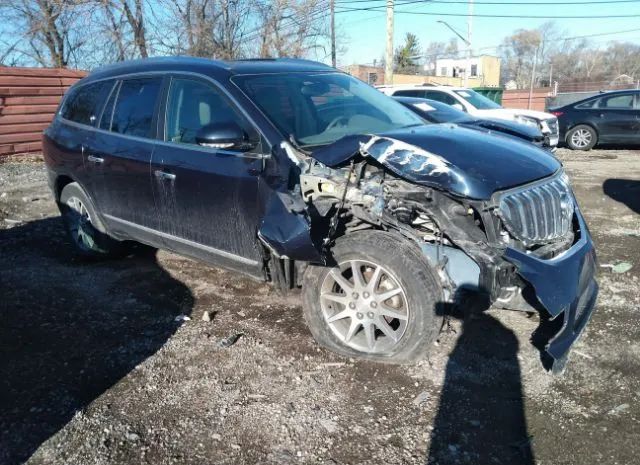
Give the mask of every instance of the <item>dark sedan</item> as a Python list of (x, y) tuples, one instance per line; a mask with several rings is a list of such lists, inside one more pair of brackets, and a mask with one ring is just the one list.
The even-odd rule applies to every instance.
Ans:
[(514, 122), (499, 119), (477, 118), (471, 116), (466, 113), (446, 104), (429, 99), (409, 97), (392, 97), (396, 100), (411, 110), (423, 119), (430, 123), (452, 123), (472, 129), (484, 131), (493, 131), (528, 141), (547, 150), (552, 150), (556, 148), (550, 145), (548, 138), (545, 138), (538, 128)]
[(627, 90), (603, 93), (549, 111), (559, 119), (560, 140), (564, 140), (569, 148), (576, 150), (590, 150), (597, 144), (608, 144), (627, 145), (640, 144), (640, 90)]

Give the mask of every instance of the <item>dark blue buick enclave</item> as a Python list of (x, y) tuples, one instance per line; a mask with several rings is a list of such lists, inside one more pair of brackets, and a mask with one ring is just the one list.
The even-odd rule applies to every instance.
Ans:
[(538, 312), (545, 339), (540, 347), (543, 359), (558, 371), (592, 314), (597, 294), (595, 248), (559, 160), (531, 144), (450, 124), (427, 126), (410, 110), (362, 82), (325, 65), (302, 60), (252, 60), (229, 62), (190, 58), (164, 58), (121, 63), (96, 70), (69, 90), (44, 137), (44, 151), (52, 188), (67, 229), (79, 253), (89, 258), (122, 254), (131, 240), (166, 249), (271, 282), (282, 290), (301, 288), (306, 322), (318, 342), (340, 353), (375, 360), (408, 361), (423, 357), (440, 331), (446, 308), (464, 293), (479, 293), (499, 307)]

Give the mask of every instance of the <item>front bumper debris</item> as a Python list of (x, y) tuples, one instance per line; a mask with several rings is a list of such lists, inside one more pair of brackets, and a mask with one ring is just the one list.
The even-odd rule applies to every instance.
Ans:
[(517, 266), (519, 275), (533, 287), (537, 298), (549, 314), (549, 327), (553, 328), (551, 334), (547, 334), (544, 348), (547, 355), (551, 357), (547, 362), (554, 373), (562, 372), (572, 345), (580, 336), (594, 311), (599, 287), (595, 279), (597, 268), (597, 260), (594, 246), (580, 212), (576, 211), (580, 233), (580, 238), (570, 249), (553, 259), (545, 260), (512, 248), (506, 249), (505, 258)]

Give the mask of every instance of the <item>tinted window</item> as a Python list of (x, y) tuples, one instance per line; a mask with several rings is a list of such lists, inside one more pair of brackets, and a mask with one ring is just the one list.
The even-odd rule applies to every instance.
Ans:
[(631, 109), (633, 106), (633, 101), (634, 97), (633, 94), (626, 94), (622, 95), (618, 95), (607, 97), (601, 98), (599, 108), (610, 108)]
[(210, 85), (198, 81), (183, 79), (174, 79), (171, 84), (167, 109), (166, 130), (166, 140), (179, 143), (196, 144), (196, 135), (201, 128), (210, 124), (234, 122), (246, 130), (246, 126), (230, 105), (215, 88)]
[(113, 85), (114, 81), (102, 81), (75, 88), (65, 101), (61, 114), (63, 118), (79, 123), (89, 125), (94, 125), (102, 109), (102, 105)]
[(455, 98), (443, 92), (435, 91), (427, 91), (425, 96), (426, 98), (441, 102), (450, 105), (457, 103)]
[(590, 100), (575, 106), (575, 108), (584, 109), (594, 108), (595, 105), (596, 107), (596, 103), (601, 99), (594, 99)]
[(424, 97), (425, 95), (425, 91), (423, 90), (401, 90), (393, 93), (394, 96), (419, 97)]
[(151, 133), (154, 111), (157, 99), (161, 86), (161, 78), (141, 78), (122, 81), (118, 95), (112, 122), (111, 127), (111, 131), (123, 134), (141, 137), (149, 137)]
[(108, 100), (102, 113), (101, 119), (99, 125), (99, 129), (110, 130), (111, 126), (114, 104), (115, 106), (115, 101), (118, 94), (118, 84), (112, 90)]

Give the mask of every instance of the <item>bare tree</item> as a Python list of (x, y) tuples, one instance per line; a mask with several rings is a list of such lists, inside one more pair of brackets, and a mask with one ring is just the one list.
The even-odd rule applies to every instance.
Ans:
[(16, 31), (24, 31), (23, 39), (13, 47), (12, 52), (23, 55), (43, 66), (67, 67), (79, 48), (83, 46), (87, 39), (86, 35), (80, 34), (76, 27), (79, 17), (83, 12), (84, 5), (80, 1), (66, 0), (15, 0), (11, 2), (5, 2), (1, 7), (5, 20), (11, 23)]

